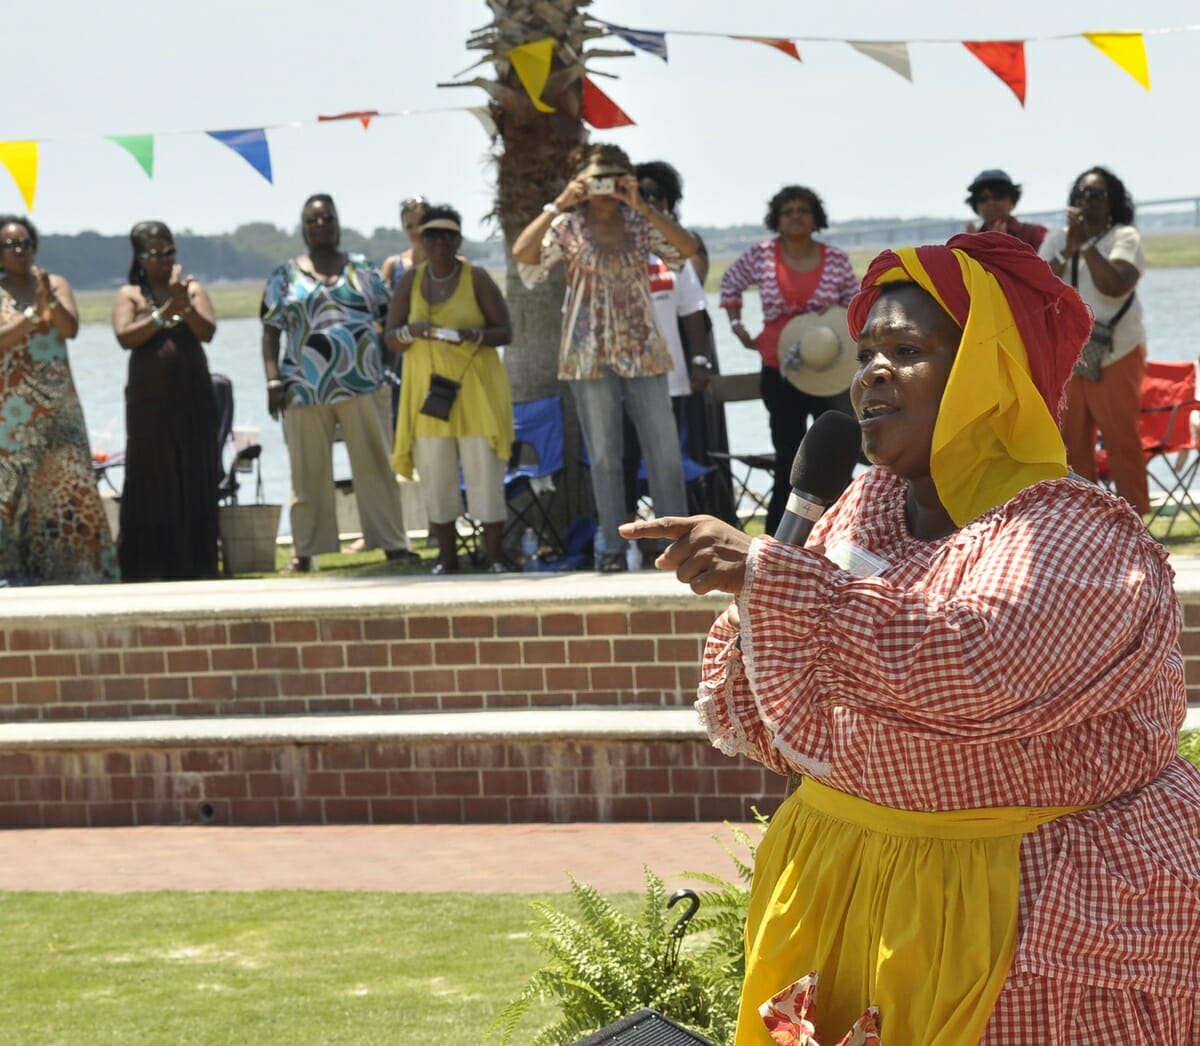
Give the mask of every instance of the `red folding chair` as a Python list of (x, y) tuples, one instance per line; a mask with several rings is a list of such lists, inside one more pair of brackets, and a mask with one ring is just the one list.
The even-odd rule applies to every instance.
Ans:
[[(1168, 518), (1166, 537), (1180, 517), (1185, 516), (1200, 528), (1200, 506), (1193, 498), (1191, 489), (1200, 468), (1200, 452), (1191, 423), (1192, 411), (1200, 411), (1200, 401), (1197, 397), (1197, 363), (1187, 361), (1181, 362), (1152, 360), (1147, 362), (1143, 379), (1139, 428), (1149, 482), (1163, 497), (1152, 499), (1151, 523), (1161, 516)], [(1097, 450), (1097, 461), (1099, 476), (1106, 481), (1109, 475), (1107, 456), (1101, 447)]]

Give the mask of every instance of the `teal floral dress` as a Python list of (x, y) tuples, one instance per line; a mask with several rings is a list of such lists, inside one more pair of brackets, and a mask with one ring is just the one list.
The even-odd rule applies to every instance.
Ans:
[[(71, 375), (65, 340), (53, 327), (48, 333), (32, 333), (26, 340), (0, 354), (0, 576), (5, 584), (84, 583), (115, 580), (119, 573), (114, 545), (96, 482), (84, 416)], [(13, 297), (0, 287), (0, 325), (7, 324), (18, 310)]]

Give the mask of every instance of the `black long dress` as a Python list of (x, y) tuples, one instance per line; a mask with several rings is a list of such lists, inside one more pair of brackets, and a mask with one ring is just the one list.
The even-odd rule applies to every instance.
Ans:
[(118, 552), (123, 580), (192, 579), (217, 577), (218, 552), (217, 489), (220, 451), (217, 445), (217, 413), (208, 364), (203, 347), (186, 323), (158, 331), (149, 341), (131, 351), (125, 396), (127, 441), (124, 485), (121, 500)]

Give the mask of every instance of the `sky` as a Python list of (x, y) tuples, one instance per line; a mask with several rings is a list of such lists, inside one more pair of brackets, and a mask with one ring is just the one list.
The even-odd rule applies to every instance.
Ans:
[[(1193, 109), (1200, 94), (1200, 31), (1146, 35), (1152, 91), (1148, 92), (1083, 38), (1051, 39), (1090, 31), (1161, 30), (1200, 21), (1194, 4), (1159, 0), (1010, 0), (1003, 4), (856, 0), (809, 5), (792, 1), (594, 0), (587, 12), (608, 22), (667, 32), (668, 63), (646, 53), (595, 61), (599, 84), (637, 123), (631, 128), (592, 132), (593, 140), (616, 142), (637, 160), (667, 159), (683, 173), (685, 222), (711, 226), (760, 223), (768, 199), (782, 184), (803, 183), (818, 191), (833, 222), (872, 217), (964, 216), (965, 187), (979, 170), (1000, 166), (1024, 186), (1023, 210), (1062, 208), (1073, 177), (1095, 163), (1111, 166), (1140, 201), (1200, 194), (1200, 142)], [(415, 193), (453, 204), (463, 213), (468, 238), (486, 238), (493, 183), (487, 135), (475, 117), (464, 109), (486, 102), (477, 87), (439, 88), (477, 60), (464, 41), (492, 17), (484, 0), (337, 5), (313, 0), (202, 0), (181, 6), (139, 0), (28, 5), (4, 58), (10, 97), (0, 113), (0, 140), (43, 139), (33, 219), (44, 232), (124, 234), (135, 221), (158, 217), (178, 230), (217, 234), (257, 220), (294, 229), (302, 202), (312, 191), (333, 193), (344, 224), (362, 230), (398, 226), (397, 202)], [(1025, 106), (957, 40), (1025, 39), (1028, 86)], [(295, 124), (268, 132), (275, 181), (270, 185), (233, 152), (205, 135), (164, 133)], [(851, 48), (844, 40), (909, 40), (913, 83)], [(105, 135), (158, 133), (153, 179)], [(416, 113), (374, 121), (366, 131), (355, 121), (315, 125), (316, 115), (366, 109)], [(791, 37), (797, 41), (801, 62), (760, 44), (687, 32)], [(0, 169), (0, 211), (26, 210), (14, 182)]]

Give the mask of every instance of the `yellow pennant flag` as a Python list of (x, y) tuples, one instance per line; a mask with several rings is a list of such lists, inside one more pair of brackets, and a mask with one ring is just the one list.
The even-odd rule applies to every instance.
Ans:
[(1150, 88), (1148, 65), (1145, 49), (1143, 34), (1139, 32), (1106, 32), (1081, 34), (1099, 50), (1130, 75), (1149, 92)]
[(512, 48), (509, 55), (512, 66), (536, 109), (542, 112), (554, 112), (555, 108), (542, 101), (541, 94), (549, 77), (555, 45), (554, 39), (547, 38)]
[(11, 174), (25, 202), (27, 210), (33, 210), (37, 179), (38, 159), (38, 142), (30, 140), (0, 142), (0, 162)]

